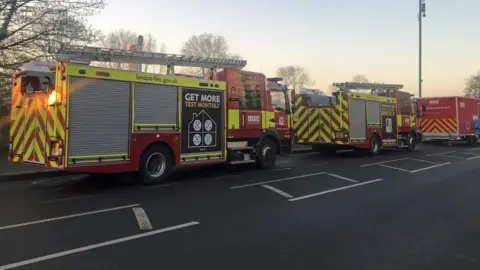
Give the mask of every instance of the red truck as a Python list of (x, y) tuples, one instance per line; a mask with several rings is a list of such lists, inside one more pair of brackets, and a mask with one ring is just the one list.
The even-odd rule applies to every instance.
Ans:
[(465, 141), (472, 145), (477, 143), (479, 137), (478, 120), (480, 113), (480, 99), (456, 96), (451, 97), (436, 97), (420, 98), (419, 103), (422, 111), (421, 126), (423, 137), (422, 142), (460, 141)]

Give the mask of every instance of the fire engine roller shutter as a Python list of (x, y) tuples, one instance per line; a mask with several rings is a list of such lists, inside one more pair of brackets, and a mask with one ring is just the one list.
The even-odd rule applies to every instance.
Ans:
[(130, 98), (131, 88), (129, 82), (73, 77), (70, 78), (71, 89), (69, 105), (68, 153), (68, 158), (87, 159), (101, 156), (105, 160), (109, 157), (128, 154), (129, 150), (130, 116)]
[(366, 101), (367, 109), (367, 120), (369, 124), (375, 124), (380, 125), (381, 121), (380, 116), (380, 102), (374, 101)]
[(177, 120), (178, 108), (178, 93), (177, 87), (173, 86), (158, 85), (141, 83), (135, 83), (134, 88), (134, 107), (135, 113), (134, 117), (135, 125), (140, 125), (143, 129), (148, 126), (153, 127), (157, 126), (171, 129), (172, 127), (176, 127), (178, 122)]
[(366, 139), (366, 104), (365, 100), (356, 99), (350, 98), (349, 101), (349, 105), (350, 127), (350, 135), (352, 139)]

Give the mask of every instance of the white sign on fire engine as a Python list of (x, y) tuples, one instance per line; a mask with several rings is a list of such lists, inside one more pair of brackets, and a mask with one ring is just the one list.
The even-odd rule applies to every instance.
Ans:
[(460, 102), (460, 106), (461, 108), (465, 108), (465, 103), (464, 102)]
[(284, 117), (279, 117), (279, 123), (282, 127), (285, 123), (284, 120)]
[(260, 116), (258, 115), (248, 115), (247, 119), (248, 123), (260, 123)]

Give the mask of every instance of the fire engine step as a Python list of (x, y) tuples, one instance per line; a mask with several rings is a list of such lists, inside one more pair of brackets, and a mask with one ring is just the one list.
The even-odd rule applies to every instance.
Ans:
[(254, 160), (242, 160), (238, 161), (234, 161), (228, 163), (230, 164), (234, 164), (232, 165), (239, 164), (253, 163), (257, 162)]

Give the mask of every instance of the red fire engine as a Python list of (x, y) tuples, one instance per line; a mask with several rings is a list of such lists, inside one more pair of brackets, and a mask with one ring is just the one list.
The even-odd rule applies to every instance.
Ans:
[(479, 135), (478, 119), (480, 114), (480, 99), (455, 96), (453, 97), (435, 97), (421, 98), (419, 101), (424, 112), (421, 118), (423, 142), (462, 141), (466, 141), (472, 145), (477, 143)]
[[(278, 79), (267, 79), (264, 74), (240, 70), (247, 64), (245, 60), (215, 59), (158, 53), (137, 52), (91, 47), (64, 47), (58, 55), (60, 62), (48, 64), (45, 71), (26, 69), (13, 76), (9, 161), (34, 164), (48, 168), (89, 173), (104, 173), (137, 172), (143, 182), (162, 182), (173, 168), (221, 163), (255, 163), (262, 167), (269, 167), (275, 164), (276, 156), (281, 150), (290, 148), (290, 104), (286, 89), (278, 83)], [(91, 61), (164, 65), (168, 65), (168, 75), (162, 75), (89, 66)], [(174, 66), (198, 67), (210, 70), (208, 80), (174, 75)], [(215, 69), (223, 69), (215, 74)]]
[[(307, 144), (312, 145), (314, 150), (325, 153), (333, 153), (337, 150), (352, 149), (366, 149), (372, 154), (377, 154), (380, 148), (404, 148), (408, 151), (415, 151), (416, 143), (419, 132), (416, 119), (418, 112), (416, 103), (408, 92), (400, 91), (403, 85), (346, 82), (332, 84), (340, 89), (331, 96), (298, 94), (293, 97), (295, 101), (293, 123), (295, 132), (294, 137), (299, 144)], [(351, 90), (371, 90), (370, 94), (358, 93)]]

